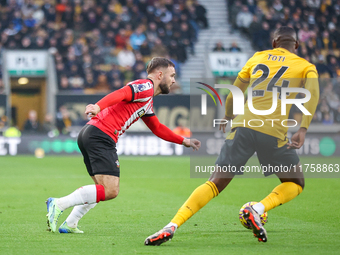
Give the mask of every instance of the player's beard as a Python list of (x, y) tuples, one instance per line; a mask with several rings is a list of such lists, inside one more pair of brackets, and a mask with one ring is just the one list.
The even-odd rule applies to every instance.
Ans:
[(162, 81), (159, 85), (159, 86), (161, 90), (161, 94), (169, 94), (170, 90), (167, 84), (163, 82)]

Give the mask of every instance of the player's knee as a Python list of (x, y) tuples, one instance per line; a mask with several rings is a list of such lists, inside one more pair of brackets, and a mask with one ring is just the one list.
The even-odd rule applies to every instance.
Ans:
[(304, 178), (297, 178), (293, 179), (289, 180), (289, 181), (294, 183), (298, 185), (302, 188), (303, 191), (305, 183), (304, 180)]
[(300, 186), (301, 186), (302, 190), (304, 189), (305, 183), (304, 178), (300, 178), (296, 179), (296, 182), (295, 183)]
[(119, 189), (105, 189), (105, 200), (109, 200), (113, 199), (117, 197), (119, 193)]
[(228, 185), (231, 180), (232, 179), (226, 178), (212, 178), (208, 180), (212, 182), (216, 185), (216, 186), (219, 192), (219, 193), (223, 191), (226, 186)]

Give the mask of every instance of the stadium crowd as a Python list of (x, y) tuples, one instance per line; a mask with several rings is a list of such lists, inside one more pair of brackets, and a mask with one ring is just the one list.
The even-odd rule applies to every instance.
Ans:
[(154, 56), (168, 56), (176, 65), (177, 72), (180, 73), (179, 65), (187, 60), (187, 52), (194, 54), (194, 47), (199, 29), (208, 27), (205, 8), (195, 0), (190, 1), (180, 0), (166, 0), (162, 1), (152, 0), (90, 0), (86, 1), (76, 0), (0, 0), (0, 53), (2, 48), (13, 49), (48, 49), (54, 54), (58, 78), (59, 89), (69, 91), (102, 92), (106, 93), (121, 88), (126, 82), (139, 78), (146, 77), (145, 64)]
[[(75, 0), (0, 0), (0, 55), (4, 49), (48, 49), (55, 57), (59, 89), (66, 92), (105, 93), (121, 88), (126, 82), (139, 78), (146, 77), (145, 64), (154, 56), (167, 56), (176, 64), (177, 74), (180, 74), (180, 64), (186, 61), (188, 53), (195, 54), (194, 45), (197, 40), (199, 29), (208, 27), (205, 8), (195, 0), (91, 0), (87, 1)], [(256, 50), (270, 49), (273, 30), (282, 25), (287, 25), (295, 28), (298, 33), (300, 44), (298, 55), (315, 64), (320, 75), (320, 101), (313, 121), (327, 124), (340, 123), (340, 88), (338, 84), (340, 77), (340, 33), (339, 29), (340, 11), (340, 0), (305, 0), (301, 1), (287, 0), (268, 1), (264, 0), (228, 0), (230, 22), (234, 30), (238, 29), (248, 36)], [(236, 42), (224, 49), (223, 42), (218, 42), (214, 50), (237, 52), (241, 51)], [(4, 90), (3, 86), (0, 61), (0, 94)]]
[(272, 1), (260, 0), (228, 0), (230, 22), (233, 30), (237, 29), (249, 37), (252, 42), (254, 49), (259, 50), (271, 49), (271, 43), (274, 30), (283, 25), (293, 27), (297, 32), (300, 44), (298, 55), (315, 64), (320, 76), (320, 101), (313, 122), (320, 122), (326, 124), (331, 124), (334, 122), (340, 122), (340, 87), (339, 83), (340, 79), (340, 16), (340, 0), (304, 0), (300, 1), (290, 0), (276, 0)]

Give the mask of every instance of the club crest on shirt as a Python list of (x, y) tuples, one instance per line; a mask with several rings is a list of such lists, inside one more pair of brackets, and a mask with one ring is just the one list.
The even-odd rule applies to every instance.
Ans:
[(137, 113), (139, 117), (141, 117), (145, 114), (145, 110), (143, 109), (137, 112)]
[(118, 160), (115, 161), (117, 167), (119, 168), (120, 166), (120, 164)]

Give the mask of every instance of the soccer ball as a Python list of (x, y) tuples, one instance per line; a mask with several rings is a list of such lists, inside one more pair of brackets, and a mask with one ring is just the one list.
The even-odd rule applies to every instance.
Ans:
[[(239, 212), (239, 219), (241, 223), (245, 228), (250, 229), (251, 229), (251, 227), (244, 218), (243, 215), (243, 210), (244, 210), (246, 206), (251, 206), (256, 204), (259, 202), (248, 202), (242, 206)], [(268, 218), (267, 211), (260, 216), (262, 225), (263, 225), (268, 222)]]

